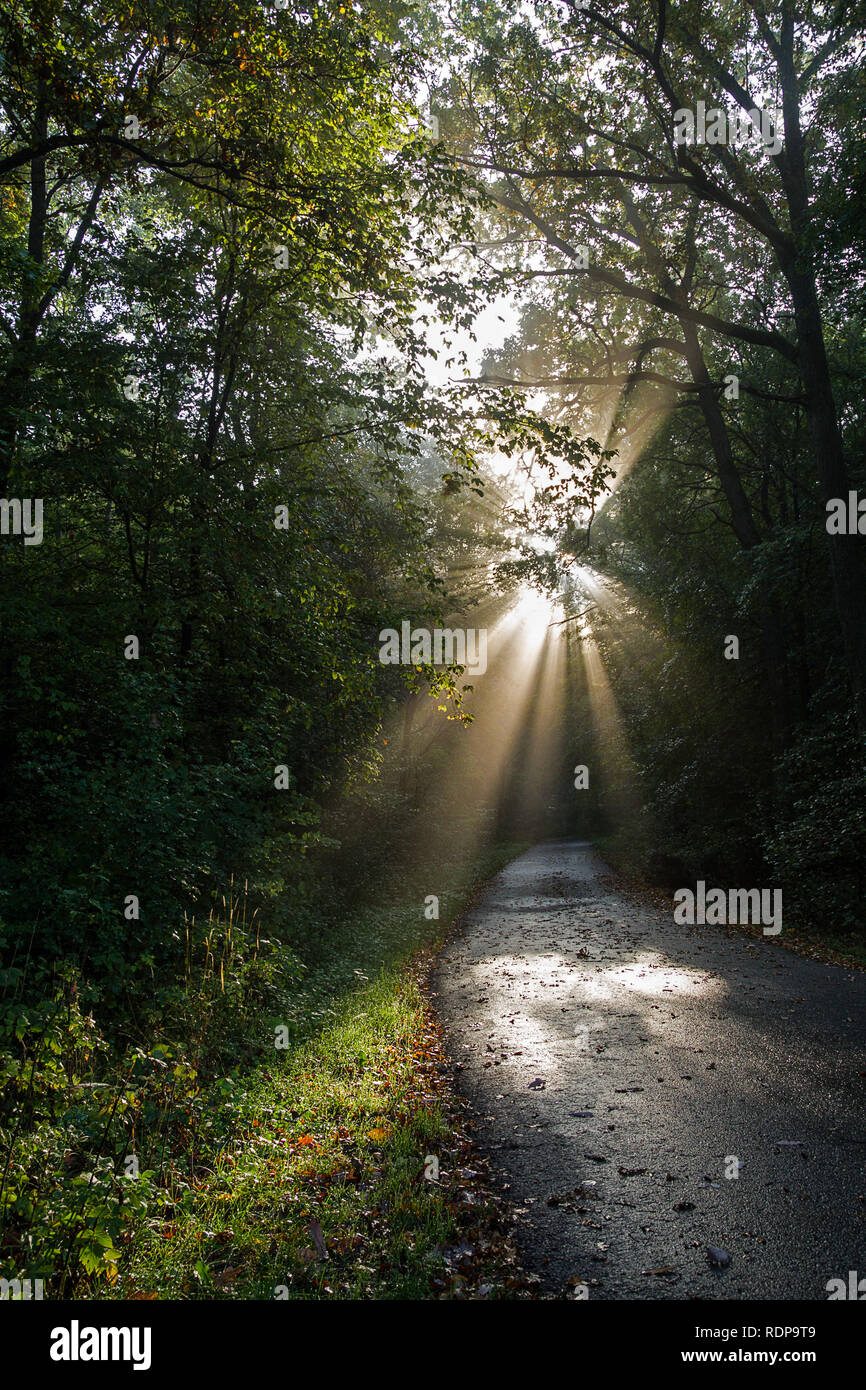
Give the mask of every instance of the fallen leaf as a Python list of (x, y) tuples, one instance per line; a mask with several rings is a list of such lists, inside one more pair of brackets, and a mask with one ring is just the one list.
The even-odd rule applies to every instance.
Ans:
[(327, 1251), (320, 1223), (315, 1219), (310, 1222), (308, 1229), (317, 1251), (319, 1259), (324, 1260), (328, 1258)]

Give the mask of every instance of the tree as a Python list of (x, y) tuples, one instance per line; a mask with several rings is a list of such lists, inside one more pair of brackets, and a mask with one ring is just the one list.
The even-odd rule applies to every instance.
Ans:
[[(836, 6), (783, 7), (778, 34), (759, 4), (723, 9), (708, 27), (696, 5), (638, 4), (625, 0), (609, 9), (569, 2), (564, 18), (561, 7), (538, 5), (533, 22), (498, 25), (488, 11), (465, 20), (464, 30), (475, 47), (464, 69), (465, 99), (481, 131), (482, 153), (464, 155), (466, 163), (502, 179), (541, 228), (582, 197), (618, 266), (590, 264), (580, 271), (596, 289), (654, 309), (692, 329), (684, 345), (709, 414), (718, 459), (728, 473), (732, 496), (736, 490), (698, 359), (698, 333), (771, 348), (797, 367), (812, 434), (813, 461), (823, 500), (847, 495), (849, 476), (831, 381), (816, 249), (821, 210), (811, 190), (822, 181), (834, 140), (816, 123), (805, 133), (803, 112), (834, 90), (838, 68), (849, 69), (858, 39), (847, 10)], [(709, 311), (623, 270), (623, 221), (606, 217), (612, 201), (625, 192), (642, 220), (648, 200), (669, 242), (685, 227), (715, 219), (714, 242), (727, 243), (725, 288), (734, 313)], [(861, 550), (856, 536), (828, 536), (829, 557), (849, 675), (861, 726), (866, 718), (866, 637)], [(793, 342), (781, 327), (750, 323), (747, 278), (736, 278), (743, 248), (764, 248), (780, 271), (795, 330)], [(690, 146), (677, 141), (678, 113), (695, 110), (698, 99), (730, 116), (751, 111), (766, 139)], [(772, 116), (769, 99), (777, 87), (781, 114)], [(653, 273), (651, 247), (635, 242)], [(776, 318), (783, 323), (786, 307), (775, 300)]]

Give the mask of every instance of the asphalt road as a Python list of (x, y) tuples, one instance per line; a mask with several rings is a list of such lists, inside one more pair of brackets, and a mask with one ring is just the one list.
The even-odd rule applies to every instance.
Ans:
[[(828, 1279), (866, 1278), (866, 1129), (862, 1107), (866, 1078), (866, 976), (796, 956), (772, 940), (721, 927), (674, 925), (673, 912), (623, 893), (590, 845), (578, 841), (539, 845), (506, 867), (478, 900), (440, 959), (434, 983), (459, 1083), (479, 1116), (482, 1141), (518, 1209), (518, 1239), (527, 1268), (538, 1274), (548, 1295), (572, 1297), (570, 1280), (586, 1284), (589, 1299), (828, 1299)], [(711, 1264), (707, 1246), (726, 1252), (730, 1263)]]

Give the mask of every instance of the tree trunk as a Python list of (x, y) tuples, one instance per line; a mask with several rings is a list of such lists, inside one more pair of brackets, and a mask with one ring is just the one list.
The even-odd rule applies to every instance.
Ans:
[[(801, 373), (807, 398), (807, 407), (817, 471), (824, 505), (833, 498), (847, 499), (850, 481), (845, 459), (823, 336), (820, 308), (812, 275), (791, 265), (786, 270), (796, 317)], [(833, 535), (827, 532), (834, 596), (841, 629), (858, 725), (862, 736), (866, 737), (866, 574), (863, 563), (863, 542), (858, 535)]]

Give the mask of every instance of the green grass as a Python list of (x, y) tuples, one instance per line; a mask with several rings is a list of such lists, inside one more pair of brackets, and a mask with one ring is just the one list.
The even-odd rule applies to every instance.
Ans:
[[(523, 847), (503, 845), (485, 858), (451, 875), (452, 891), (440, 901), (440, 921), (426, 922), (413, 892), (406, 902), (348, 921), (321, 945), (319, 970), (311, 970), (305, 983), (306, 1006), (315, 1017), (329, 1019), (230, 1085), (234, 1115), (231, 1134), (212, 1157), (210, 1174), (172, 1200), (169, 1181), (165, 1199), (126, 1232), (111, 1297), (262, 1299), (285, 1298), (422, 1298), (460, 1296), (480, 1288), (484, 1297), (508, 1291), (515, 1283), (495, 1196), (482, 1179), (465, 1134), (462, 1112), (451, 1091), (437, 1029), (425, 996), (424, 977), (431, 951), (477, 886)], [(91, 1296), (106, 1297), (105, 1284), (91, 1288)]]
[[(243, 1099), (243, 1116), (231, 1146), (219, 1157), (213, 1178), (199, 1186), (177, 1212), (170, 1209), (138, 1243), (123, 1285), (162, 1296), (313, 1297), (334, 1295), (424, 1297), (431, 1273), (424, 1257), (448, 1240), (453, 1223), (441, 1191), (422, 1177), (427, 1153), (443, 1153), (451, 1138), (447, 1121), (423, 1071), (424, 1005), (417, 982), (393, 968), (344, 1003), (334, 1024), (252, 1079)], [(318, 1221), (328, 1257), (322, 1260), (310, 1228)]]

